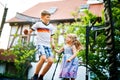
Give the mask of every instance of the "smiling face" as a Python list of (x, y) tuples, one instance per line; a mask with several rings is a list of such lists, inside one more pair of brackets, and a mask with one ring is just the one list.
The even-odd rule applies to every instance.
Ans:
[(41, 12), (41, 19), (45, 24), (49, 24), (50, 20), (50, 17), (51, 15), (48, 11), (44, 10)]
[(42, 21), (46, 24), (48, 24), (50, 21), (50, 15), (43, 15), (45, 16), (41, 16)]
[(67, 44), (71, 44), (72, 42), (71, 36), (69, 35), (67, 35), (65, 40)]

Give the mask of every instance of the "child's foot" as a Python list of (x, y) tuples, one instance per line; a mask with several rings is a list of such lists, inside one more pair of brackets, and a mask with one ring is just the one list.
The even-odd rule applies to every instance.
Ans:
[(37, 80), (42, 80), (44, 79), (39, 77)]
[(33, 80), (38, 80), (38, 76), (35, 76), (35, 75), (30, 79)]
[(38, 78), (38, 80), (43, 80), (43, 76), (41, 74)]

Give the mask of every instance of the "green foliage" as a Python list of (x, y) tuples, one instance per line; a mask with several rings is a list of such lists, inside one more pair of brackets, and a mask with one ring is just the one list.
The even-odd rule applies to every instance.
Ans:
[[(14, 79), (18, 80), (18, 77), (20, 76), (10, 73), (11, 72), (6, 72), (8, 73), (0, 74), (1, 79), (2, 77), (5, 78)], [(19, 78), (19, 80), (20, 80), (20, 79)]]
[[(105, 42), (106, 40), (105, 31), (98, 31), (98, 34), (96, 39), (94, 41), (93, 33), (94, 35), (94, 31), (91, 31), (90, 34), (90, 44), (89, 49), (90, 47), (89, 56), (89, 69), (96, 75), (94, 79), (93, 77), (93, 80), (107, 80), (109, 71), (108, 70), (108, 66), (109, 66), (107, 53), (106, 49), (105, 45), (106, 47), (106, 42)], [(113, 0), (112, 3), (112, 15), (114, 27), (115, 47), (115, 51), (118, 53), (120, 53), (120, 47), (119, 49), (120, 43), (120, 11), (119, 7), (120, 9), (120, 3), (119, 5), (117, 0)], [(95, 19), (95, 17), (87, 12), (87, 14), (86, 15), (88, 16), (83, 16), (82, 18), (83, 20), (83, 24), (87, 24), (88, 26), (89, 22), (90, 22)], [(85, 64), (86, 58), (85, 60), (85, 55), (86, 54), (82, 53), (78, 56), (82, 56), (83, 61)], [(104, 24), (104, 21), (105, 21), (103, 16), (102, 19), (103, 22), (99, 23), (101, 24), (94, 24), (98, 26), (99, 25)], [(94, 19), (91, 19), (92, 18)]]
[[(105, 43), (106, 35), (105, 37), (105, 32), (104, 30), (96, 31), (92, 31), (91, 29), (89, 39), (90, 39), (89, 44), (90, 44), (89, 47), (89, 55), (88, 53), (89, 58), (88, 56), (89, 61), (88, 66), (91, 72), (92, 71), (96, 76), (92, 79), (95, 80), (107, 80), (108, 76), (108, 62), (106, 54), (107, 54), (106, 50), (105, 49), (106, 41)], [(88, 11), (85, 11), (86, 16), (83, 16), (81, 20), (83, 23), (83, 24), (88, 26), (88, 28), (90, 24), (93, 23), (97, 16), (95, 15), (94, 15)], [(99, 28), (99, 27), (103, 27), (105, 26), (100, 26), (98, 25), (103, 25), (104, 21), (105, 21), (103, 16), (102, 18), (102, 22), (100, 23), (95, 23), (95, 26)], [(85, 53), (81, 53), (81, 54), (78, 55), (81, 56), (82, 56), (83, 62), (84, 64), (86, 61), (86, 57)], [(97, 31), (97, 35), (96, 37), (94, 36), (96, 33)]]
[[(107, 53), (106, 48), (106, 37), (105, 33), (106, 34), (104, 30), (97, 31), (97, 36), (95, 39), (94, 35), (96, 31), (92, 31), (91, 29), (90, 34), (90, 38), (89, 36), (90, 40), (89, 51), (88, 59), (89, 57), (89, 62), (88, 67), (90, 71), (94, 74), (94, 77), (92, 77), (92, 80), (107, 80), (109, 76), (109, 66)], [(91, 26), (91, 23), (95, 20), (97, 16), (95, 15), (94, 15), (88, 11), (85, 11), (85, 16), (80, 16), (80, 21), (76, 21), (79, 19), (77, 18), (76, 20), (76, 16), (78, 16), (78, 13), (75, 12), (71, 14), (75, 17), (75, 22), (73, 23), (60, 24), (58, 27), (58, 32), (57, 36), (60, 36), (58, 35), (62, 33), (59, 30), (62, 29), (64, 30), (64, 36), (69, 33), (73, 33), (77, 34), (78, 38), (83, 45), (84, 47), (86, 42), (85, 36), (86, 32), (86, 25), (88, 28), (90, 24)], [(120, 4), (118, 4), (118, 0), (112, 0), (112, 11), (114, 27), (115, 41), (115, 51), (118, 53), (120, 53), (120, 47), (119, 49), (120, 45)], [(79, 59), (83, 61), (83, 63), (84, 65), (86, 61), (86, 57), (85, 50), (83, 50), (78, 53), (78, 55)], [(104, 12), (102, 12), (103, 16), (102, 14), (102, 22), (100, 23), (96, 23), (95, 26), (99, 28), (100, 27), (105, 27), (105, 21)]]
[(93, 22), (96, 18), (98, 16), (94, 15), (87, 10), (86, 10), (83, 12), (87, 15), (83, 16), (82, 15), (82, 20), (84, 24), (84, 25), (88, 25)]
[(14, 62), (15, 68), (16, 70), (15, 75), (20, 78), (25, 79), (25, 76), (28, 68), (31, 66), (30, 62), (35, 60), (35, 59), (34, 55), (36, 50), (35, 49), (35, 45), (34, 47), (33, 43), (28, 43), (30, 44), (24, 43), (23, 43), (20, 41), (17, 42), (19, 43), (8, 50), (4, 52), (4, 55), (10, 54), (9, 55), (11, 54), (15, 56)]
[[(97, 36), (98, 37), (94, 38), (95, 31), (90, 31), (90, 42), (89, 49), (90, 47), (89, 56), (89, 70), (93, 72), (93, 73), (97, 76), (92, 79), (94, 80), (107, 80), (108, 74), (107, 75), (108, 71), (108, 62), (106, 54), (107, 54), (105, 48), (106, 43), (105, 40), (106, 39), (105, 35), (105, 31), (101, 30), (102, 31), (97, 31)], [(80, 21), (75, 20), (77, 21), (72, 23), (67, 23), (63, 25), (61, 23), (58, 27), (58, 30), (61, 29), (65, 30), (64, 31), (64, 36), (69, 33), (73, 33), (77, 34), (79, 41), (82, 43), (83, 47), (85, 46), (86, 42), (86, 27), (90, 27), (88, 26), (92, 24), (97, 17), (98, 16), (94, 15), (88, 11), (86, 10), (85, 12), (85, 16), (81, 16)], [(83, 64), (85, 64), (86, 60), (85, 50), (83, 50), (78, 53), (78, 58), (83, 61)], [(104, 27), (105, 26), (100, 26), (98, 25), (103, 25), (104, 21), (105, 21), (103, 16), (102, 18), (102, 22), (101, 23), (97, 23), (94, 25), (100, 27)], [(58, 32), (59, 34), (57, 36), (61, 33), (60, 32), (59, 30)]]
[(115, 51), (118, 53), (120, 53), (120, 47), (119, 49), (120, 43), (120, 3), (118, 3), (118, 0), (113, 0), (112, 3), (112, 14), (113, 18), (112, 16), (113, 19), (114, 27), (115, 41)]

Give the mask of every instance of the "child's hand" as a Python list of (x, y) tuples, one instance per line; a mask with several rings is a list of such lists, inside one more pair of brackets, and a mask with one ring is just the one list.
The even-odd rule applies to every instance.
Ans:
[(51, 45), (53, 50), (55, 49), (55, 44), (53, 44)]
[(72, 59), (67, 59), (67, 62), (70, 62), (71, 60)]
[(25, 36), (26, 35), (28, 35), (28, 30), (26, 28), (24, 31)]

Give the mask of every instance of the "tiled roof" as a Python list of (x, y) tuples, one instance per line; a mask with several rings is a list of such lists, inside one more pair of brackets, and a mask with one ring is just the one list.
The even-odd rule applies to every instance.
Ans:
[(90, 5), (90, 9), (89, 9), (92, 13), (97, 15), (98, 16), (102, 16), (102, 12), (104, 9), (103, 3), (100, 3), (96, 4), (92, 4)]
[[(50, 9), (51, 7), (55, 7), (57, 8), (56, 12), (52, 15), (51, 16), (51, 20), (63, 20), (68, 19), (66, 20), (70, 19), (74, 19), (75, 18), (71, 15), (71, 11), (72, 12), (76, 10), (82, 5), (87, 3), (87, 0), (62, 0), (64, 1), (60, 1), (46, 2), (38, 3), (38, 4), (23, 12), (22, 14), (27, 15), (33, 17), (39, 18), (40, 16), (40, 11), (45, 9), (46, 10)], [(101, 16), (101, 12), (103, 9), (103, 5), (102, 3), (98, 3), (96, 4), (90, 4), (89, 9), (93, 14), (97, 14), (95, 15)], [(15, 17), (11, 19), (6, 22), (19, 22), (23, 21), (24, 22), (25, 20), (16, 19)]]
[(14, 62), (15, 58), (15, 56), (11, 54), (4, 55), (3, 52), (6, 50), (0, 49), (0, 60), (5, 61)]

